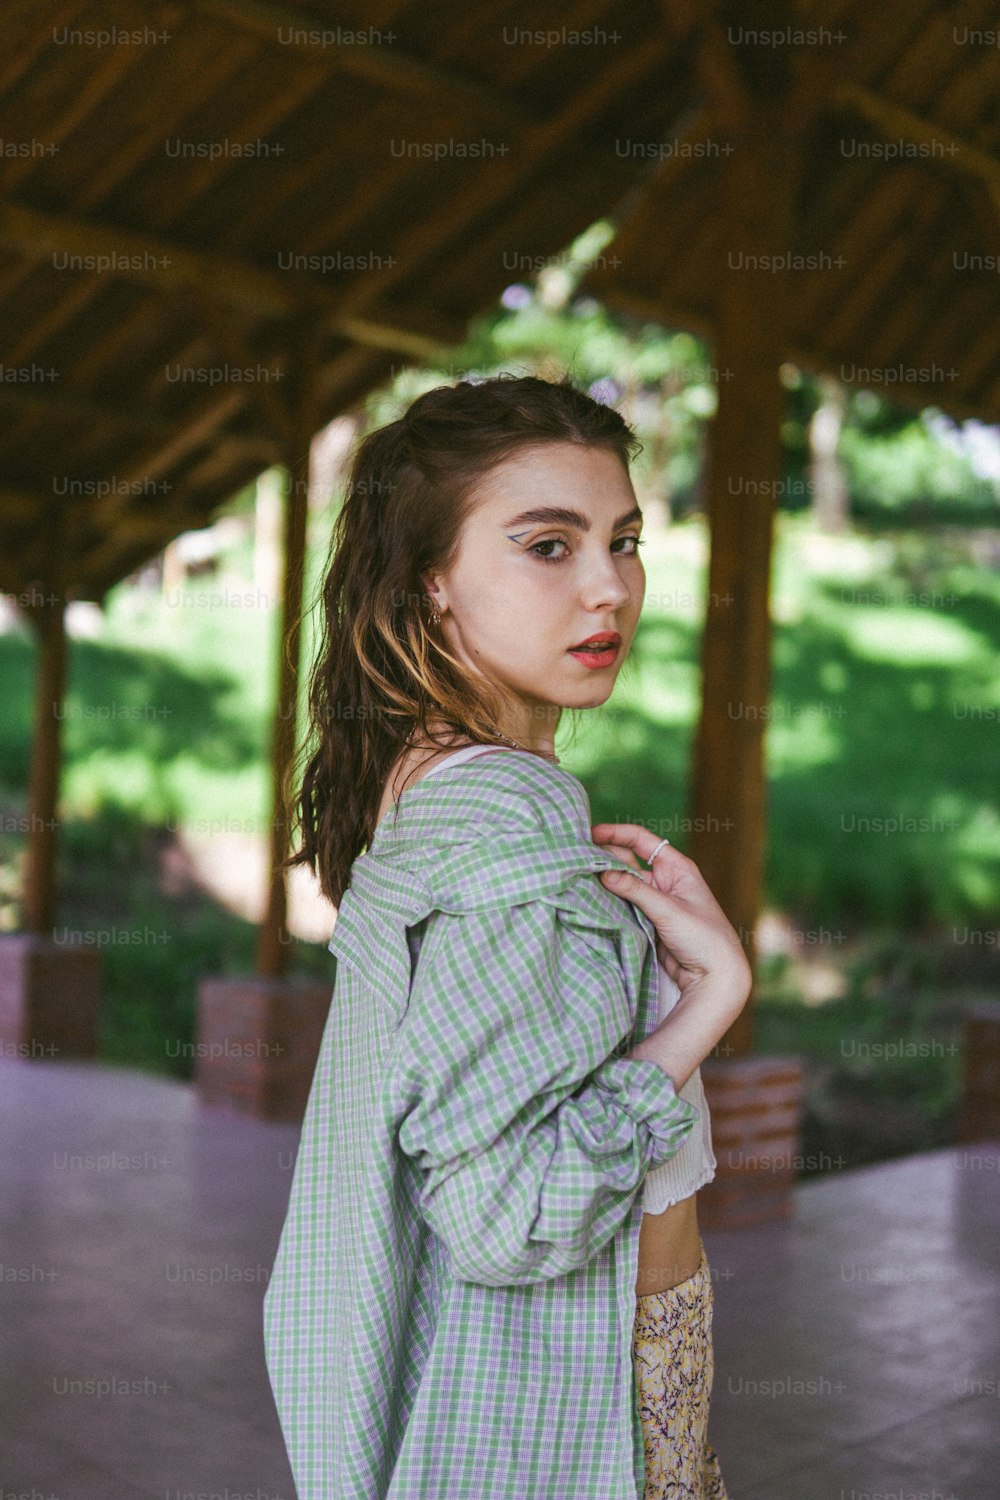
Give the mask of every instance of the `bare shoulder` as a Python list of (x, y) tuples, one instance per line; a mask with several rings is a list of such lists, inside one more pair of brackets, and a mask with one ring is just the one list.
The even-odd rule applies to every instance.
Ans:
[[(458, 738), (448, 746), (437, 746), (433, 744), (413, 745), (406, 748), (396, 760), (385, 783), (376, 821), (378, 822), (407, 788), (414, 785), (440, 761), (458, 750), (469, 747), (476, 742), (464, 738)], [(483, 755), (505, 750), (503, 745), (484, 750)]]

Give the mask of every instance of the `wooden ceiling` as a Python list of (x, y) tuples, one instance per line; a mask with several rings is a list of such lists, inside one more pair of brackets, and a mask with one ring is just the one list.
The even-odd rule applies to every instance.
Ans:
[(298, 353), (311, 337), (316, 358), (315, 413), (317, 428), (401, 366), (463, 337), (469, 317), (489, 306), (522, 267), (556, 254), (649, 170), (617, 159), (613, 142), (627, 130), (664, 134), (684, 100), (684, 80), (654, 4), (592, 0), (549, 7), (545, 28), (597, 31), (595, 41), (552, 46), (537, 38), (538, 9), (529, 3), (260, 3), (256, 0), (197, 0), (138, 4), (72, 0), (5, 0), (0, 90), (5, 124), (0, 176), (0, 589), (19, 595), (34, 583), (71, 597), (97, 597), (181, 531), (203, 525), (217, 506), (288, 451)]
[[(604, 213), (630, 209), (611, 269), (591, 274), (600, 295), (671, 323), (710, 330), (714, 315), (713, 274), (726, 232), (716, 211), (719, 156), (656, 158), (657, 143), (724, 138), (712, 61), (726, 71), (715, 6), (690, 0), (585, 0), (539, 8), (528, 3), (311, 0), (4, 0), (0, 201), (0, 589), (18, 595), (37, 585), (65, 597), (97, 598), (182, 531), (198, 526), (263, 468), (293, 452), (304, 400), (319, 427), (407, 362), (462, 338), (469, 319)], [(919, 393), (957, 414), (1000, 414), (995, 274), (953, 269), (954, 252), (997, 254), (999, 49), (957, 43), (951, 28), (993, 28), (995, 5), (896, 3), (887, 10), (834, 0), (809, 12), (845, 40), (807, 50), (808, 90), (828, 101), (809, 123), (800, 244), (845, 260), (842, 270), (802, 280), (788, 354), (829, 367), (904, 363), (959, 371)], [(839, 144), (847, 120), (857, 138), (941, 138), (945, 152), (928, 160), (847, 159)], [(775, 16), (789, 6), (748, 0), (739, 15)]]
[(733, 28), (705, 25), (708, 5), (675, 5), (677, 38), (697, 39), (701, 106), (675, 140), (599, 266), (585, 279), (583, 288), (621, 309), (710, 336), (719, 318), (727, 276), (757, 276), (759, 286), (773, 273), (744, 258), (740, 226), (726, 220), (724, 178), (740, 129), (734, 100), (758, 58), (792, 56), (786, 77), (774, 81), (787, 92), (778, 118), (793, 173), (791, 236), (777, 249), (790, 257), (783, 278), (782, 340), (786, 359), (914, 406), (936, 405), (955, 417), (1000, 422), (1000, 16), (994, 3), (943, 4), (912, 0), (882, 8), (856, 0), (832, 0), (796, 14), (819, 37), (812, 45), (775, 52), (748, 40), (735, 49), (728, 39), (753, 25), (745, 10)]

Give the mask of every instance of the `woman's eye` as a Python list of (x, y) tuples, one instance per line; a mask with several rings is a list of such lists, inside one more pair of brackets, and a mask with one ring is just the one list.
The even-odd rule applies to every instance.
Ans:
[[(546, 539), (531, 546), (527, 550), (537, 555), (544, 561), (558, 562), (564, 559), (565, 553), (555, 557), (551, 551), (541, 549), (550, 549), (556, 547), (567, 548), (567, 543), (561, 539)], [(637, 556), (637, 548), (644, 544), (643, 540), (636, 535), (628, 535), (616, 539), (612, 544), (613, 549), (618, 548), (620, 543), (630, 543), (634, 545), (618, 555)]]
[(566, 547), (566, 543), (560, 539), (548, 539), (532, 545), (528, 550), (537, 555), (544, 561), (558, 561), (562, 558), (556, 558), (552, 556), (551, 552), (544, 552), (540, 549), (559, 546)]

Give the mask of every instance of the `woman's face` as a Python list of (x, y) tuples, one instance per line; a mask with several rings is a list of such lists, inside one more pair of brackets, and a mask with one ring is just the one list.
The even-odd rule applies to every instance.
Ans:
[[(645, 592), (645, 575), (636, 544), (643, 520), (623, 461), (609, 450), (564, 442), (527, 445), (498, 464), (474, 487), (472, 509), (460, 533), (458, 554), (450, 570), (427, 575), (430, 591), (442, 616), (440, 628), (453, 654), (502, 689), (512, 704), (512, 720), (527, 743), (551, 739), (560, 709), (594, 707), (607, 701), (631, 644)], [(616, 632), (620, 643), (598, 655), (571, 650), (597, 633)]]

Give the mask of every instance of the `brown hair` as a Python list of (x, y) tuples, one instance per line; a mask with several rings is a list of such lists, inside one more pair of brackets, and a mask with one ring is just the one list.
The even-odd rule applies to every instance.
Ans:
[[(421, 609), (431, 603), (421, 575), (452, 565), (475, 485), (489, 470), (522, 446), (551, 442), (570, 442), (610, 449), (627, 465), (640, 445), (621, 414), (577, 388), (568, 376), (553, 382), (530, 376), (501, 376), (437, 387), (417, 398), (399, 419), (370, 433), (356, 448), (346, 498), (334, 524), (331, 557), (322, 590), (322, 636), (309, 684), (309, 733), (301, 754), (305, 761), (296, 807), (302, 846), (286, 863), (310, 865), (327, 897), (337, 905), (346, 889), (353, 861), (370, 843), (386, 778), (415, 730), (427, 742), (444, 746), (458, 737), (477, 743), (497, 743), (505, 704), (499, 689), (471, 675), (446, 647), (440, 628), (429, 623)], [(442, 739), (428, 727), (428, 715), (443, 723)]]

